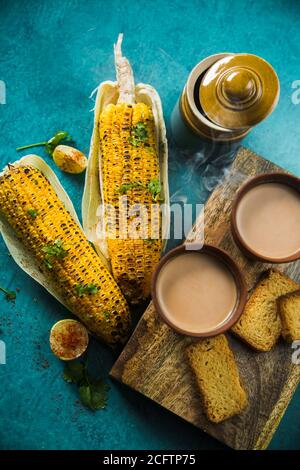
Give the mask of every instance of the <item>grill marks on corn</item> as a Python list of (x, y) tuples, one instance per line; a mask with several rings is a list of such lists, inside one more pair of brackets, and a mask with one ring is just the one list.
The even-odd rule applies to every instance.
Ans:
[[(117, 342), (128, 334), (130, 319), (127, 305), (118, 287), (80, 229), (55, 193), (49, 182), (42, 173), (31, 167), (14, 166), (10, 168), (0, 179), (0, 210), (13, 228), (19, 238), (30, 251), (37, 262), (40, 270), (52, 281), (70, 309), (87, 325), (90, 330), (109, 343)], [(52, 269), (48, 268), (45, 263), (44, 246), (53, 245), (59, 239), (69, 252), (62, 260), (54, 257), (51, 261)], [(87, 285), (92, 284), (98, 287), (98, 294), (86, 294), (80, 297), (75, 289), (78, 284)], [(28, 209), (37, 209), (37, 217), (33, 218), (28, 214)], [(110, 314), (110, 321), (105, 314), (107, 310)]]
[[(150, 180), (159, 179), (159, 162), (156, 144), (155, 126), (152, 113), (149, 107), (141, 102), (133, 106), (122, 103), (115, 105), (111, 104), (106, 107), (101, 116), (100, 123), (100, 133), (102, 157), (102, 166), (101, 170), (103, 185), (104, 204), (112, 205), (117, 216), (115, 237), (108, 233), (107, 239), (114, 276), (127, 298), (132, 302), (139, 301), (149, 296), (152, 272), (159, 260), (162, 248), (161, 233), (161, 218), (158, 204), (153, 205), (151, 193), (146, 189)], [(131, 185), (135, 183), (141, 183), (141, 185), (134, 184), (120, 199), (124, 204), (127, 196), (128, 209), (145, 207), (148, 212), (148, 218), (140, 228), (143, 239), (121, 238), (119, 220), (119, 208), (120, 186), (125, 185)], [(138, 123), (144, 123), (147, 131), (147, 140), (136, 145), (131, 143), (132, 131)], [(107, 209), (106, 216), (108, 231), (113, 221), (111, 215)], [(154, 242), (148, 243), (151, 236), (151, 222), (154, 227)], [(134, 220), (138, 212), (127, 219), (128, 225)]]

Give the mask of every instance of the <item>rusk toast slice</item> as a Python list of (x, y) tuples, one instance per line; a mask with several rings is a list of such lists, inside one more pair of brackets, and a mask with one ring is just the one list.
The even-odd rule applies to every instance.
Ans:
[(209, 420), (215, 423), (219, 423), (241, 412), (247, 406), (247, 395), (240, 381), (238, 368), (232, 351), (225, 336), (221, 335), (215, 337), (204, 339), (187, 347), (186, 351), (188, 360), (195, 377), (200, 393), (205, 412)]
[(300, 340), (300, 289), (284, 296), (279, 297), (277, 301), (278, 309), (281, 320), (282, 326), (282, 335), (285, 340), (290, 343), (297, 340)]
[(232, 332), (239, 336), (243, 340), (256, 350), (261, 351), (268, 351), (272, 349), (276, 343), (281, 333), (281, 322), (276, 303), (278, 297), (292, 292), (300, 288), (300, 286), (286, 275), (278, 270), (272, 269), (266, 272), (255, 288), (245, 307), (244, 311), (239, 320), (232, 328)]

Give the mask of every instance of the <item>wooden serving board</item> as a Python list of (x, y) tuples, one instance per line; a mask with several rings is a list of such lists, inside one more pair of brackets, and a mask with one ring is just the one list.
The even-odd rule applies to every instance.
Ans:
[[(111, 371), (111, 376), (151, 399), (234, 449), (266, 449), (300, 380), (300, 365), (292, 365), (292, 347), (281, 340), (272, 351), (265, 353), (257, 353), (231, 335), (227, 335), (235, 355), (243, 382), (249, 394), (249, 406), (244, 412), (220, 424), (214, 424), (208, 421), (203, 413), (197, 389), (191, 372), (184, 358), (184, 350), (191, 340), (174, 332), (159, 319), (151, 303), (138, 324), (131, 338)], [(214, 191), (205, 205), (205, 242), (222, 247), (235, 259), (244, 274), (250, 291), (263, 271), (271, 265), (248, 260), (239, 250), (232, 239), (229, 224), (232, 200), (237, 190), (248, 178), (261, 173), (283, 171), (282, 169), (242, 147), (238, 152), (227, 177)], [(276, 266), (300, 283), (300, 261), (292, 263)], [(204, 218), (202, 213), (198, 219), (191, 237), (192, 240), (203, 226)]]

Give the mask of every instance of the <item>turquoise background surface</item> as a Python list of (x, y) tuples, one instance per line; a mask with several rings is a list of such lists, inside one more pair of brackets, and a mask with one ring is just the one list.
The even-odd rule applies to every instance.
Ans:
[[(59, 129), (67, 130), (75, 137), (78, 147), (88, 153), (91, 132), (93, 100), (89, 96), (101, 81), (114, 78), (113, 45), (119, 32), (125, 32), (124, 52), (130, 58), (137, 80), (152, 84), (160, 93), (167, 122), (191, 68), (206, 55), (225, 51), (254, 53), (260, 55), (272, 63), (278, 73), (281, 84), (281, 99), (276, 111), (244, 140), (245, 145), (300, 176), (300, 105), (292, 104), (292, 83), (300, 77), (300, 10), (298, 0), (233, 0), (229, 1), (165, 0), (84, 0), (45, 0), (10, 1), (0, 0), (0, 79), (6, 83), (7, 104), (0, 105), (0, 167), (17, 159), (16, 146), (49, 138)], [(0, 366), (0, 449), (219, 449), (225, 447), (208, 436), (144, 398), (112, 381), (107, 410), (95, 413), (85, 410), (77, 401), (76, 390), (62, 380), (62, 364), (50, 352), (48, 343), (49, 331), (54, 322), (67, 316), (66, 310), (13, 263), (2, 240), (0, 244), (0, 285), (12, 289), (20, 288), (15, 305), (0, 299), (0, 339), (6, 342), (8, 364)], [(216, 167), (194, 166), (194, 156), (186, 158), (173, 145), (170, 150), (170, 178), (171, 194), (192, 202), (204, 202), (209, 188), (222, 171)], [(271, 444), (272, 449), (300, 448), (300, 393), (298, 389)], [(55, 171), (70, 195), (79, 214), (84, 177), (62, 174), (41, 150), (37, 149)], [(90, 352), (93, 368), (105, 378), (117, 355), (100, 344), (93, 342)], [(213, 176), (205, 183), (201, 177), (203, 171)]]

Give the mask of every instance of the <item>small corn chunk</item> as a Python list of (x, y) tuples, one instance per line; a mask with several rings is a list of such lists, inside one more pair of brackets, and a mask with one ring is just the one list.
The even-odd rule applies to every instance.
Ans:
[[(133, 105), (124, 103), (115, 104), (109, 104), (102, 113), (99, 126), (102, 156), (101, 169), (104, 203), (111, 208), (116, 220), (114, 236), (110, 236), (110, 229), (114, 222), (111, 217), (110, 211), (106, 210), (107, 236), (108, 247), (114, 276), (128, 301), (135, 303), (142, 301), (150, 295), (151, 280), (152, 274), (160, 258), (162, 249), (161, 230), (161, 219), (159, 207), (159, 197), (155, 199), (153, 193), (149, 188), (149, 184), (159, 183), (160, 175), (158, 152), (156, 142), (155, 125), (151, 109), (144, 102)], [(124, 237), (121, 230), (120, 222), (122, 218), (119, 210), (126, 195), (128, 209), (141, 206), (147, 208), (147, 219), (141, 223), (140, 230), (141, 236), (136, 238)], [(129, 226), (131, 220), (129, 215), (127, 221)]]
[(0, 212), (12, 227), (23, 244), (32, 254), (38, 265), (40, 270), (61, 296), (68, 307), (87, 327), (91, 331), (104, 341), (111, 344), (123, 341), (127, 338), (130, 327), (130, 316), (127, 304), (117, 284), (63, 204), (47, 179), (40, 171), (30, 166), (10, 165), (8, 170), (0, 177)]
[(53, 153), (53, 159), (55, 163), (62, 171), (73, 174), (79, 174), (85, 171), (86, 167), (87, 167), (88, 161), (85, 155), (80, 151), (72, 147), (65, 145), (58, 145), (55, 149)]

